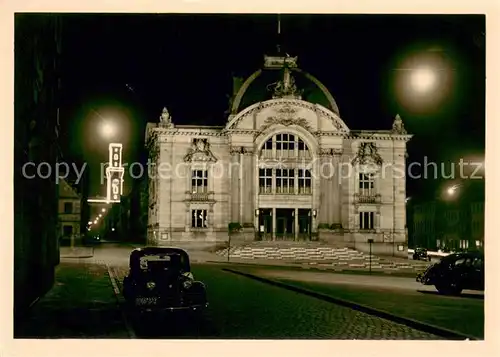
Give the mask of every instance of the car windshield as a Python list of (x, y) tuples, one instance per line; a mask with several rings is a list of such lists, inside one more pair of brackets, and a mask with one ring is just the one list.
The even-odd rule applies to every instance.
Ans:
[(178, 270), (182, 270), (184, 265), (181, 256), (178, 254), (155, 254), (153, 255), (147, 255), (140, 257), (139, 262), (139, 266), (142, 271), (158, 272), (175, 269)]

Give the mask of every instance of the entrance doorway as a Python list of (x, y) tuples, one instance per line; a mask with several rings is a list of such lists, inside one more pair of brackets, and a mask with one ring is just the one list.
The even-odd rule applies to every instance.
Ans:
[(295, 236), (295, 219), (294, 215), (295, 209), (276, 209), (276, 240), (294, 240)]
[(272, 240), (273, 224), (272, 213), (272, 209), (260, 209), (259, 212), (259, 219), (258, 236), (257, 240)]
[(299, 209), (298, 212), (298, 220), (299, 226), (298, 239), (301, 240), (310, 240), (311, 234), (311, 227), (312, 229), (311, 222), (312, 224), (311, 210), (309, 209)]

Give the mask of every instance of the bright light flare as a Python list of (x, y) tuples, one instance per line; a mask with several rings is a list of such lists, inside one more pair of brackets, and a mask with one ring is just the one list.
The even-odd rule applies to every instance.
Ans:
[(427, 67), (419, 68), (413, 70), (410, 79), (412, 88), (418, 93), (427, 93), (435, 88), (437, 83), (437, 76), (435, 71)]
[(108, 119), (101, 124), (100, 129), (101, 135), (107, 139), (113, 138), (116, 133), (116, 127)]

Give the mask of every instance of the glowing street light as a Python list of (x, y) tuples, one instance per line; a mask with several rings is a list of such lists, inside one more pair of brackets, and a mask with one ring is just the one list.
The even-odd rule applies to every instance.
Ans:
[(461, 185), (460, 184), (456, 184), (452, 186), (447, 189), (446, 191), (449, 196), (454, 196), (456, 193), (458, 189)]
[(437, 81), (437, 76), (435, 71), (429, 67), (425, 67), (421, 68), (418, 68), (412, 71), (410, 81), (412, 88), (418, 93), (427, 93), (435, 88)]
[(105, 208), (102, 208), (102, 209), (103, 214), (106, 210)]
[(100, 132), (101, 134), (104, 138), (109, 139), (113, 137), (116, 133), (117, 131), (115, 126), (112, 122), (108, 120), (104, 120), (101, 124), (100, 128)]
[(427, 49), (423, 49), (404, 54), (398, 61), (394, 70), (394, 94), (398, 99), (399, 104), (412, 111), (419, 112), (425, 112), (429, 110), (436, 110), (443, 104), (454, 87), (453, 82), (454, 70), (450, 60), (442, 50)]

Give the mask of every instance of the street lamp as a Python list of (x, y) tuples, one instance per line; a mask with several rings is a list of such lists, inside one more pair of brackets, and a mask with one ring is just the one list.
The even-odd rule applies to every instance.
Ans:
[(421, 68), (416, 68), (411, 74), (411, 85), (414, 90), (418, 93), (427, 93), (432, 90), (433, 90), (436, 84), (437, 80), (437, 76), (435, 72), (432, 68), (428, 67), (423, 67)]
[(410, 54), (406, 54), (393, 70), (395, 75), (394, 81), (395, 89), (394, 95), (398, 98), (398, 102), (407, 109), (413, 111), (420, 112), (431, 110), (437, 110), (453, 87), (453, 78), (454, 70), (444, 51), (440, 50), (422, 50)]
[(107, 139), (109, 139), (113, 137), (116, 132), (116, 130), (112, 123), (111, 123), (107, 121), (101, 124), (101, 126), (100, 131), (101, 129), (101, 134)]
[(104, 207), (102, 210), (103, 214), (106, 210)]

